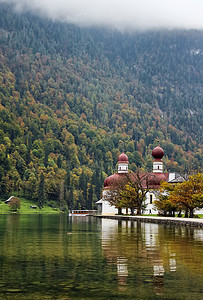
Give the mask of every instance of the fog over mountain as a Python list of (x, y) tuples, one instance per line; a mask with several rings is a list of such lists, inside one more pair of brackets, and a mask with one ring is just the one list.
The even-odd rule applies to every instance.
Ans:
[(94, 25), (101, 26), (108, 26), (122, 30), (127, 29), (154, 29), (167, 28), (172, 29), (176, 28), (197, 29), (203, 29), (203, 0), (197, 0), (131, 0), (71, 0), (0, 0), (0, 3), (5, 2), (13, 4), (14, 9), (18, 11), (32, 11), (38, 14), (42, 14), (49, 18), (59, 20), (76, 23), (77, 25), (88, 26)]

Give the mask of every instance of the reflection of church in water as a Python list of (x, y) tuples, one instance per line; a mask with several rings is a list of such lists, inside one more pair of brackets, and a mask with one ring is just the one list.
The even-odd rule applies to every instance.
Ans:
[(160, 225), (147, 223), (127, 221), (119, 220), (121, 221), (106, 219), (102, 219), (102, 228), (101, 232), (102, 236), (102, 248), (109, 265), (115, 265), (115, 269), (117, 270), (118, 285), (120, 286), (120, 289), (124, 291), (128, 281), (128, 278), (133, 276), (137, 282), (148, 281), (152, 283), (154, 292), (157, 295), (163, 292), (165, 273), (176, 272), (176, 254), (172, 249), (161, 246), (160, 241), (162, 238), (162, 231), (160, 231)]
[[(151, 174), (150, 184), (151, 188), (149, 192), (146, 195), (146, 202), (145, 200), (146, 207), (143, 213), (146, 214), (152, 214), (157, 213), (154, 206), (154, 202), (156, 199), (156, 195), (155, 191), (159, 188), (161, 181), (166, 181), (171, 183), (175, 183), (180, 181), (183, 178), (174, 173), (164, 173), (164, 167), (162, 159), (164, 155), (164, 151), (159, 145), (153, 149), (152, 153), (153, 159), (153, 171)], [(107, 214), (111, 215), (112, 214), (117, 214), (118, 210), (115, 206), (111, 206), (106, 199), (108, 196), (108, 191), (111, 186), (114, 182), (119, 180), (124, 174), (128, 173), (128, 166), (129, 162), (126, 154), (122, 153), (118, 159), (118, 169), (116, 173), (106, 178), (104, 182), (104, 186), (102, 195), (102, 199), (97, 202), (98, 208), (98, 212), (105, 215)], [(125, 211), (123, 208), (123, 214)]]
[[(102, 250), (107, 263), (117, 275), (117, 283), (118, 289), (122, 292), (126, 292), (129, 286), (137, 291), (141, 287), (149, 290), (152, 286), (150, 297), (146, 297), (141, 299), (154, 299), (152, 294), (161, 295), (165, 293), (166, 289), (170, 290), (170, 282), (176, 283), (177, 277), (180, 283), (181, 278), (185, 276), (185, 272), (188, 272), (188, 276), (196, 275), (194, 265), (198, 266), (199, 270), (202, 270), (203, 263), (200, 251), (203, 240), (203, 236), (200, 229), (186, 226), (167, 226), (149, 223), (121, 220), (117, 220), (101, 218), (101, 234)], [(197, 285), (202, 286), (200, 276)], [(180, 287), (181, 293), (184, 285), (184, 281)], [(170, 299), (180, 299), (178, 296)]]

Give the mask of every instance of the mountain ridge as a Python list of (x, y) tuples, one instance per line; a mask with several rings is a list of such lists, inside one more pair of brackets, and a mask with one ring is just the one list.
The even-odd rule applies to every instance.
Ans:
[[(7, 5), (0, 4), (0, 14), (1, 86), (0, 90), (1, 108), (0, 126), (3, 146), (8, 167), (5, 171), (1, 169), (1, 193), (11, 192), (15, 181), (11, 175), (17, 171), (21, 193), (24, 187), (26, 196), (37, 199), (41, 171), (45, 174), (46, 200), (63, 199), (70, 207), (69, 198), (76, 207), (92, 207), (92, 203), (100, 196), (103, 179), (113, 171), (119, 152), (125, 151), (129, 157), (133, 171), (138, 167), (151, 170), (151, 151), (159, 140), (166, 153), (165, 164), (167, 169), (174, 170), (198, 169), (202, 161), (201, 152), (202, 131), (201, 127), (202, 111), (202, 77), (201, 64), (202, 58), (203, 32), (195, 30), (187, 31), (170, 31), (135, 33), (122, 33), (106, 29), (80, 28), (74, 25), (50, 21), (28, 13), (17, 16)], [(30, 194), (31, 181), (36, 183), (36, 191)], [(99, 183), (94, 180), (95, 173), (100, 179)], [(9, 159), (14, 160), (14, 166), (9, 165)], [(51, 177), (52, 186), (47, 182)], [(21, 169), (17, 164), (21, 160)], [(61, 185), (65, 186), (63, 193)], [(69, 182), (65, 184), (68, 177)], [(6, 143), (5, 138), (9, 138)]]

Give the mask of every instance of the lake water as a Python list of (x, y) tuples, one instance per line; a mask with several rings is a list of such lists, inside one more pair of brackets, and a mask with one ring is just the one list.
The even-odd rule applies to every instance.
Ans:
[(0, 215), (0, 299), (143, 299), (203, 299), (203, 230), (178, 226), (168, 226), (136, 222), (99, 219), (92, 217), (69, 217), (62, 215)]

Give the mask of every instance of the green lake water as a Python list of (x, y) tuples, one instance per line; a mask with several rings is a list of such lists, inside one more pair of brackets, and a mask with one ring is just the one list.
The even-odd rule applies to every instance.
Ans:
[(143, 299), (203, 299), (203, 230), (178, 226), (169, 226), (137, 222), (102, 219), (91, 217), (69, 217), (62, 215), (0, 215), (0, 299)]

